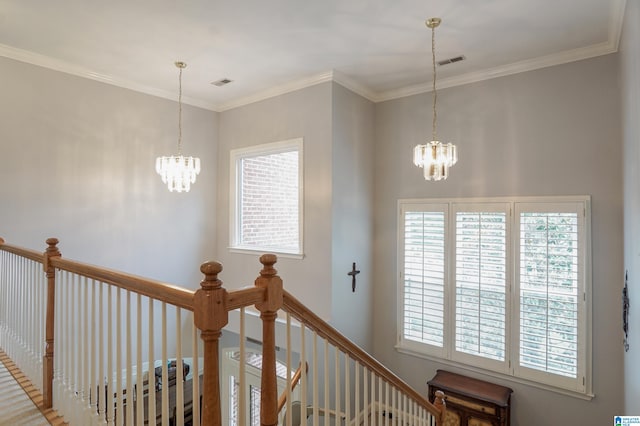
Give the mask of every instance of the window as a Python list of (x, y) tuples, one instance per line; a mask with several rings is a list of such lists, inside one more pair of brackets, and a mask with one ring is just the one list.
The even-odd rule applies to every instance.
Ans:
[(232, 249), (263, 252), (267, 251), (298, 256), (302, 256), (302, 184), (303, 180), (302, 153), (302, 139), (291, 140), (231, 151), (230, 187), (230, 244)]
[[(244, 417), (245, 423), (251, 426), (260, 426), (261, 373), (262, 369), (262, 354), (248, 348), (245, 353), (244, 377), (245, 383), (244, 389), (240, 389), (240, 352), (238, 348), (224, 348), (222, 359), (222, 383), (226, 383), (222, 388), (222, 415), (223, 423), (233, 426), (237, 426), (241, 423), (239, 410), (241, 395), (241, 390), (244, 394), (245, 404)], [(279, 396), (285, 391), (287, 382), (287, 366), (276, 359), (276, 376), (278, 391)], [(292, 389), (292, 397), (294, 401), (299, 399), (299, 389)], [(280, 423), (284, 414), (284, 409), (280, 414)], [(293, 377), (295, 370), (289, 373)]]
[(585, 394), (590, 392), (588, 369), (590, 359), (587, 328), (590, 320), (587, 307), (590, 285), (589, 197), (554, 197), (480, 200), (408, 200), (399, 202), (399, 345), (400, 350), (441, 359), (447, 362), (461, 363), (540, 384)]

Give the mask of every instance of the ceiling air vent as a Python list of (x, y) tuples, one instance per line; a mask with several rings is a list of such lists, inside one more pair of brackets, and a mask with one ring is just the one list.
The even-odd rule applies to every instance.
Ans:
[(223, 78), (223, 79), (218, 80), (211, 83), (212, 85), (217, 86), (219, 87), (224, 86), (232, 82), (233, 80), (227, 78)]
[(466, 59), (466, 57), (462, 55), (455, 57), (439, 61), (436, 63), (440, 66), (446, 65), (462, 61)]

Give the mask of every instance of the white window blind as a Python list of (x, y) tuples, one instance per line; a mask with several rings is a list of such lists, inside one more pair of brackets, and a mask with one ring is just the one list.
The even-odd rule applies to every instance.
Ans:
[(530, 197), (463, 200), (408, 200), (399, 202), (399, 241), (398, 348), (403, 351), (442, 359), (519, 378), (527, 382), (580, 393), (590, 393), (589, 312), (590, 282), (589, 197)]
[(460, 352), (500, 361), (505, 361), (506, 343), (506, 296), (507, 274), (506, 264), (507, 248), (507, 213), (503, 211), (456, 211), (455, 268), (455, 317), (455, 349)]
[(445, 274), (445, 229), (446, 211), (404, 211), (404, 217), (403, 239), (404, 243), (403, 258), (403, 284), (404, 288), (403, 331), (404, 338), (423, 344), (442, 348), (444, 343), (444, 296)]

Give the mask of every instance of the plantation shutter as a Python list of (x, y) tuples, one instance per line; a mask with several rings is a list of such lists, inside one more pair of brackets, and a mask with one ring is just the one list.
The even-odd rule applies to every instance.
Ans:
[(403, 240), (404, 244), (403, 255), (403, 296), (404, 300), (403, 337), (413, 341), (442, 348), (444, 344), (444, 296), (445, 274), (445, 236), (446, 210), (441, 211), (405, 211), (403, 215)]
[(579, 331), (582, 307), (584, 303), (582, 283), (583, 257), (583, 204), (570, 204), (543, 211), (529, 211), (525, 205), (518, 208), (519, 224), (519, 308), (520, 312), (519, 343), (520, 348), (519, 365), (526, 368), (574, 379), (580, 374), (580, 347), (581, 341)]
[(504, 362), (506, 358), (507, 275), (507, 219), (508, 205), (479, 205), (469, 210), (462, 206), (455, 206), (455, 348), (456, 352)]
[(566, 197), (520, 197), (512, 198), (399, 200), (398, 245), (397, 349), (402, 352), (445, 360), (453, 365), (466, 365), (581, 394), (591, 394), (591, 326), (590, 303), (591, 286), (590, 199), (587, 195)]

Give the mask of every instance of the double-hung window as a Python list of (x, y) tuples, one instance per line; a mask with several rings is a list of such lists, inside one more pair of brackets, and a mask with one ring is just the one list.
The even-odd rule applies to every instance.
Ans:
[(271, 252), (298, 257), (303, 255), (302, 211), (303, 201), (303, 142), (302, 138), (232, 150), (230, 156), (230, 246), (231, 250), (266, 252)]
[(588, 327), (590, 323), (588, 304), (590, 287), (589, 197), (510, 198), (509, 199), (403, 200), (399, 202), (398, 298), (399, 350), (483, 369), (535, 383), (585, 394), (590, 393), (589, 369), (590, 361)]

